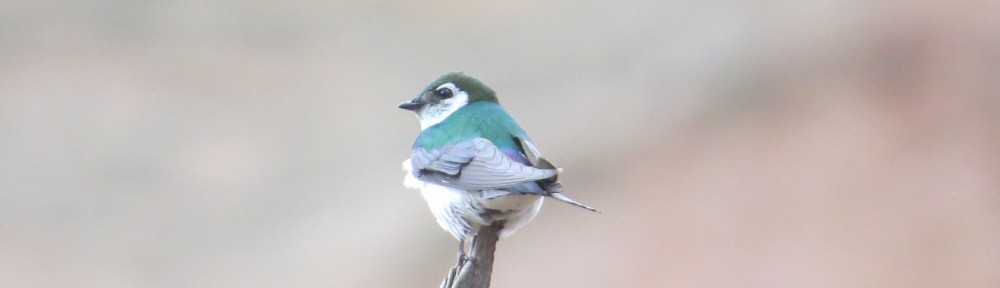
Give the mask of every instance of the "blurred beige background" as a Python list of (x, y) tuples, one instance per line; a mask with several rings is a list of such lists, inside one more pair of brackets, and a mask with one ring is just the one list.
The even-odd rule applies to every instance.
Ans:
[(599, 215), (551, 201), (534, 222), (500, 243), (493, 287), (1000, 287), (1000, 40), (1000, 5), (994, 1), (654, 1), (642, 3), (567, 1), (357, 1), (5, 1), (0, 14), (0, 287), (436, 287), (454, 260), (455, 241), (435, 224), (417, 191), (403, 189), (401, 165), (419, 128), (412, 113), (395, 108), (445, 71), (465, 71), (499, 90), (501, 100), (551, 160), (566, 169), (562, 179), (572, 197), (605, 211)]

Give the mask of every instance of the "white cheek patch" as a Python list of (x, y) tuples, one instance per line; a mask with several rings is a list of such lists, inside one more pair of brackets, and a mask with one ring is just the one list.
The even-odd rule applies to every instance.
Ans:
[(469, 99), (469, 95), (464, 91), (460, 90), (452, 83), (446, 83), (439, 86), (435, 89), (446, 88), (451, 89), (454, 93), (453, 97), (443, 100), (438, 103), (425, 107), (420, 114), (420, 124), (422, 130), (441, 122), (453, 113), (468, 103)]

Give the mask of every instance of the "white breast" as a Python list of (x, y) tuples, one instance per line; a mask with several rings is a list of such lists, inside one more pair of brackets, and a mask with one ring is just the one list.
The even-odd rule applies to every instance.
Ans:
[[(421, 193), (437, 222), (442, 228), (450, 233), (457, 239), (469, 239), (478, 231), (481, 226), (489, 225), (488, 221), (505, 221), (504, 229), (500, 232), (500, 236), (509, 236), (536, 216), (540, 210), (543, 202), (543, 197), (535, 195), (508, 195), (496, 197), (482, 197), (485, 196), (496, 196), (497, 191), (468, 191), (424, 182), (414, 177), (410, 171), (412, 169), (408, 160), (402, 163), (407, 175), (404, 180), (404, 185), (409, 188), (421, 189)], [(486, 209), (498, 210), (502, 213), (484, 213)], [(483, 214), (488, 214), (494, 218), (484, 219)]]

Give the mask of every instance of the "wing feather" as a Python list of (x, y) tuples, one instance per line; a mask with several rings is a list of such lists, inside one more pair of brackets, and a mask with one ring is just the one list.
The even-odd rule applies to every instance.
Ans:
[(542, 169), (523, 164), (510, 158), (491, 142), (483, 138), (477, 138), (471, 140), (460, 142), (453, 145), (428, 151), (420, 148), (414, 149), (411, 162), (416, 177), (421, 180), (447, 186), (470, 190), (501, 189), (527, 182), (532, 182), (553, 177), (559, 172), (555, 169)]

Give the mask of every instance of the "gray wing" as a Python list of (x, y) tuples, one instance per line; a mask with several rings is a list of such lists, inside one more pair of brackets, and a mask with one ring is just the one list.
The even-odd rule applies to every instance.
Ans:
[(555, 169), (541, 169), (520, 163), (510, 158), (488, 140), (483, 138), (478, 138), (461, 142), (452, 145), (429, 151), (420, 148), (414, 149), (411, 158), (414, 176), (423, 181), (458, 188), (470, 190), (499, 189), (514, 186), (526, 186), (518, 184), (536, 181), (553, 177), (559, 172)]

